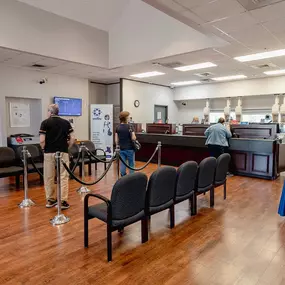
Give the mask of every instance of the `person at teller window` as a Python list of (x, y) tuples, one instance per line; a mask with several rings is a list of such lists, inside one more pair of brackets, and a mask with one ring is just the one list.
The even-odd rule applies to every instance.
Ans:
[(225, 120), (224, 118), (220, 118), (217, 124), (210, 126), (204, 133), (207, 139), (206, 140), (206, 144), (208, 147), (211, 156), (218, 158), (219, 156), (225, 152), (225, 151), (229, 146), (228, 140), (232, 137), (231, 130), (230, 132), (229, 126), (225, 127)]
[(67, 209), (70, 207), (68, 203), (68, 182), (69, 176), (63, 165), (61, 164), (60, 174), (61, 184), (61, 195), (62, 201), (58, 201), (57, 200), (56, 192), (54, 188), (55, 166), (56, 166), (55, 157), (55, 152), (61, 152), (63, 161), (69, 166), (69, 159), (68, 148), (74, 144), (75, 140), (74, 135), (74, 131), (69, 121), (63, 119), (58, 116), (59, 112), (59, 108), (57, 104), (53, 104), (48, 107), (48, 118), (41, 123), (40, 132), (39, 130), (40, 138), (40, 145), (44, 152), (44, 184), (46, 196), (46, 207), (51, 208), (55, 206), (60, 202), (61, 202), (61, 209)]
[[(133, 129), (129, 124), (130, 116), (129, 118), (130, 113), (126, 111), (124, 111), (120, 113), (119, 117), (120, 121), (120, 125), (117, 127), (115, 137), (115, 143), (120, 146), (120, 155), (122, 159), (126, 162), (127, 162), (130, 167), (134, 168), (135, 163), (134, 162), (134, 156), (135, 156), (133, 147), (133, 143), (136, 139), (136, 137), (135, 133)], [(121, 176), (125, 176), (126, 174), (126, 167), (121, 161), (120, 166), (120, 170)], [(130, 169), (130, 173), (133, 173), (134, 171)]]

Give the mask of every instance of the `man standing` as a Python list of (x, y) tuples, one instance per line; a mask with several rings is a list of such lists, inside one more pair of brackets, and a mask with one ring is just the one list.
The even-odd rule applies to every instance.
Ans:
[(217, 124), (211, 126), (205, 131), (205, 135), (207, 139), (206, 141), (206, 145), (208, 146), (210, 153), (211, 156), (218, 158), (225, 150), (225, 148), (229, 147), (228, 140), (228, 139), (232, 137), (232, 135), (230, 131), (224, 124), (225, 122), (224, 118), (220, 118)]
[[(47, 199), (46, 207), (49, 208), (56, 206), (58, 202), (54, 186), (55, 168), (56, 164), (55, 159), (55, 153), (59, 151), (61, 153), (63, 161), (69, 166), (69, 160), (68, 149), (74, 142), (73, 129), (71, 125), (68, 121), (63, 119), (58, 116), (59, 112), (59, 107), (55, 104), (51, 104), (48, 109), (48, 119), (44, 120), (41, 124), (40, 131), (40, 145), (44, 152), (44, 183), (46, 195), (46, 201)], [(61, 199), (62, 197), (61, 206), (62, 209), (68, 209), (69, 205), (67, 201), (68, 199), (68, 181), (69, 177), (67, 172), (61, 163), (61, 170), (60, 168), (61, 178)]]

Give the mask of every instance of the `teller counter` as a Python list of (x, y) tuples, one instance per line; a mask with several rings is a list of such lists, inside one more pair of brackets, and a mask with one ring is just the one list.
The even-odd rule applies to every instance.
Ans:
[[(230, 143), (229, 152), (232, 157), (231, 170), (235, 175), (239, 175), (269, 179), (276, 179), (279, 174), (278, 168), (279, 164), (279, 145), (277, 139), (259, 139), (237, 138), (231, 138)], [(162, 164), (169, 165), (178, 166), (187, 161), (193, 160), (199, 163), (203, 159), (209, 156), (208, 148), (205, 146), (206, 138), (203, 136), (189, 136), (183, 135), (157, 134), (137, 133), (137, 138), (142, 146), (141, 150), (136, 153), (136, 160), (141, 161), (148, 161), (155, 149), (159, 140), (162, 144)], [(157, 161), (157, 155), (153, 160), (155, 164)]]

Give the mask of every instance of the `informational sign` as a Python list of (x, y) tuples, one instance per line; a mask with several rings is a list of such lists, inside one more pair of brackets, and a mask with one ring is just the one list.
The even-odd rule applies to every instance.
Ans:
[(30, 104), (20, 103), (11, 102), (10, 105), (10, 126), (13, 127), (30, 127)]
[(106, 153), (108, 159), (112, 158), (113, 152), (113, 135), (114, 137), (113, 130), (113, 105), (109, 104), (92, 104), (91, 107), (91, 135), (91, 139), (94, 144), (96, 149), (103, 149)]

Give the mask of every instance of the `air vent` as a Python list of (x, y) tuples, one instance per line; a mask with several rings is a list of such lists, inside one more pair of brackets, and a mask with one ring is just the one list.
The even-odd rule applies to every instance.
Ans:
[(272, 5), (283, 1), (285, 0), (238, 0), (238, 1), (246, 10), (250, 11), (261, 8), (267, 6)]
[(51, 66), (47, 66), (39, 64), (34, 64), (30, 66), (28, 66), (28, 67), (40, 70), (44, 70), (50, 68), (51, 68)]
[(180, 62), (174, 62), (164, 63), (154, 62), (153, 65), (157, 65), (162, 66), (168, 68), (173, 68), (171, 69), (182, 66), (186, 65)]
[(194, 75), (204, 78), (202, 77), (210, 77), (214, 75), (213, 73), (209, 72), (204, 72), (206, 73), (200, 73)]
[(206, 79), (201, 79), (200, 81), (203, 83), (209, 83), (213, 82), (213, 80), (208, 78)]
[(250, 67), (257, 69), (265, 69), (272, 68), (276, 68), (277, 66), (272, 63), (268, 63), (266, 64), (253, 65)]

